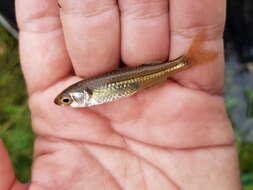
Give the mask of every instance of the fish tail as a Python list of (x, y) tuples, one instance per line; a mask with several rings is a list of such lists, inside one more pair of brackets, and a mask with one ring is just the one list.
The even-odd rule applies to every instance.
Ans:
[(195, 65), (207, 63), (212, 61), (216, 59), (218, 55), (218, 52), (211, 51), (204, 48), (204, 43), (203, 43), (206, 37), (206, 31), (204, 30), (202, 31), (200, 31), (194, 38), (188, 51), (185, 56), (186, 59), (189, 64), (190, 62), (190, 65)]

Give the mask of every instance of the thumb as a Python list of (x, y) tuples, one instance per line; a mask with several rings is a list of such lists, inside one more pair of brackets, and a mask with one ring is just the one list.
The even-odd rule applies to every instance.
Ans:
[(28, 184), (22, 184), (17, 181), (15, 176), (13, 168), (11, 162), (9, 158), (8, 152), (7, 152), (1, 139), (0, 140), (0, 189), (3, 190), (24, 190), (28, 189)]

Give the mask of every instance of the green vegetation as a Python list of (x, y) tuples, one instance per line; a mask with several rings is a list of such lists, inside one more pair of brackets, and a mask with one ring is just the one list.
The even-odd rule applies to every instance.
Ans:
[[(244, 132), (240, 131), (238, 127), (236, 127), (231, 117), (231, 113), (235, 107), (240, 102), (236, 99), (227, 99), (229, 98), (225, 99), (228, 116), (229, 116), (235, 131), (236, 131), (236, 138), (238, 153), (239, 154), (240, 166), (242, 174), (241, 178), (244, 186), (244, 190), (253, 190), (253, 160), (252, 162), (253, 156), (253, 143), (245, 141), (245, 136), (247, 136), (247, 132)], [(248, 118), (252, 118), (252, 124), (253, 122), (253, 90), (251, 89), (245, 89), (244, 93), (248, 103), (247, 106), (247, 113), (244, 114), (246, 114)]]
[(253, 190), (253, 184), (252, 186), (253, 178), (253, 173), (250, 173), (242, 175), (242, 181), (244, 189), (245, 190)]
[[(32, 149), (34, 138), (31, 130), (31, 126), (27, 104), (27, 97), (23, 78), (20, 67), (18, 55), (18, 45), (16, 40), (14, 39), (0, 26), (0, 93), (0, 137), (3, 139), (12, 159), (17, 177), (23, 182), (28, 182), (30, 175), (30, 169), (32, 157)], [(240, 131), (237, 131), (237, 140), (241, 169), (243, 174), (242, 177), (243, 184), (245, 185), (245, 190), (253, 190), (253, 164), (252, 160), (253, 156), (253, 143), (245, 143), (241, 137)], [(247, 97), (249, 106), (248, 113), (248, 117), (253, 117), (253, 91), (248, 88), (245, 92), (245, 96)], [(236, 99), (227, 99), (226, 102), (228, 113), (239, 103)]]
[(237, 144), (238, 146), (239, 157), (241, 162), (240, 161), (240, 166), (242, 171), (247, 173), (249, 172), (253, 172), (253, 143), (241, 142), (239, 140)]
[[(241, 140), (242, 141), (238, 141), (238, 148), (240, 163), (241, 170), (246, 173), (246, 174), (242, 176), (242, 181), (246, 190), (253, 190), (253, 143), (248, 143), (244, 142)], [(252, 124), (253, 127), (253, 90), (251, 89), (246, 89), (245, 91), (245, 95), (248, 101), (248, 104), (247, 117), (251, 118)]]
[(246, 89), (245, 91), (245, 95), (248, 101), (248, 111), (247, 116), (253, 118), (253, 90), (249, 89)]
[[(243, 139), (247, 134), (247, 132), (241, 133), (243, 132), (238, 131), (238, 135), (239, 134), (237, 139), (237, 143), (239, 155), (240, 163), (241, 170), (246, 173), (253, 172), (253, 160), (252, 162), (253, 156), (253, 143), (248, 142)], [(247, 100), (248, 104), (247, 105), (247, 112), (246, 114), (248, 118), (251, 118), (252, 128), (253, 124), (253, 90), (249, 89), (246, 89), (245, 92), (245, 96)], [(253, 177), (252, 179), (252, 185), (253, 183)]]
[(32, 149), (34, 137), (31, 131), (30, 124), (29, 114), (27, 106), (27, 98), (24, 81), (21, 71), (19, 62), (18, 49), (18, 45), (17, 41), (10, 36), (1, 26), (0, 29), (0, 90), (0, 136), (3, 140), (8, 150), (10, 155), (13, 162), (15, 171), (20, 181), (25, 182), (29, 180), (30, 176), (30, 169), (32, 157)]

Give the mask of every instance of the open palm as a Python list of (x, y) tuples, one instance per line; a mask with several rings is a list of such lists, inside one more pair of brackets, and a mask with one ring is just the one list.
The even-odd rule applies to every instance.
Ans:
[[(56, 0), (17, 0), (17, 16), (20, 28), (20, 46), (22, 67), (27, 82), (30, 98), (29, 102), (34, 132), (37, 134), (31, 184), (23, 185), (15, 182), (12, 189), (51, 190), (98, 190), (102, 189), (115, 190), (121, 189), (138, 190), (214, 190), (236, 190), (240, 189), (236, 154), (232, 129), (226, 115), (222, 96), (223, 78), (223, 46), (222, 36), (225, 19), (225, 0), (151, 0), (96, 0), (61, 0), (58, 7)], [(218, 58), (213, 62), (195, 67), (175, 75), (165, 84), (141, 92), (131, 97), (107, 104), (83, 109), (63, 108), (52, 103), (55, 96), (65, 88), (78, 80), (109, 71), (117, 67), (121, 59), (129, 66), (137, 65), (150, 61), (162, 61), (179, 56), (186, 51), (196, 33), (203, 29), (207, 29), (208, 37), (204, 43), (206, 48), (219, 53)], [(2, 187), (10, 189), (13, 179), (11, 174)]]

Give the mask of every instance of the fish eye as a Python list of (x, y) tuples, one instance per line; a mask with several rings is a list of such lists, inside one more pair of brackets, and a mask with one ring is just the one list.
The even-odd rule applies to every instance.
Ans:
[(67, 105), (71, 103), (72, 101), (70, 97), (63, 97), (61, 100), (62, 103)]

